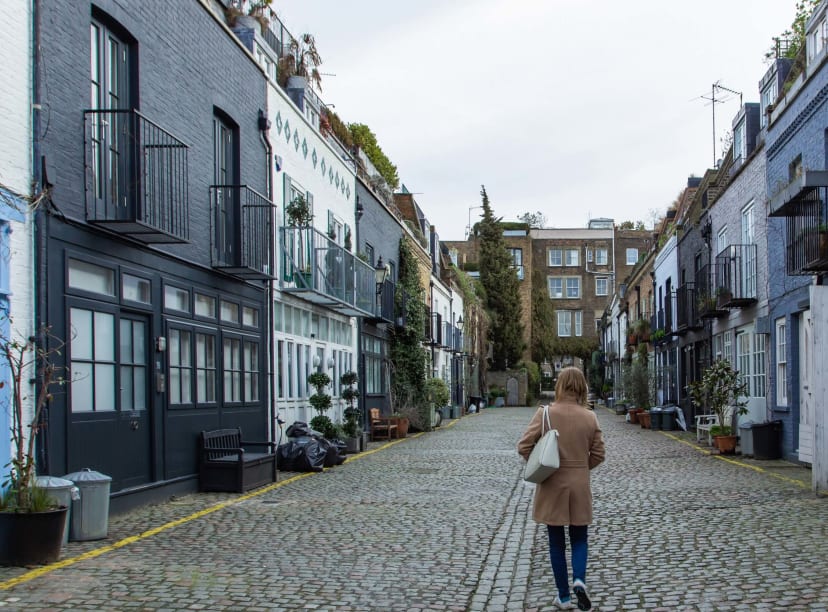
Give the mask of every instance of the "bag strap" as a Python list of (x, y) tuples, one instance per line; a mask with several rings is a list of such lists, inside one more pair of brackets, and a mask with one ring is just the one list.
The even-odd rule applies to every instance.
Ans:
[(552, 429), (551, 422), (549, 415), (549, 406), (544, 404), (544, 410), (542, 422), (542, 427), (541, 438), (547, 431)]

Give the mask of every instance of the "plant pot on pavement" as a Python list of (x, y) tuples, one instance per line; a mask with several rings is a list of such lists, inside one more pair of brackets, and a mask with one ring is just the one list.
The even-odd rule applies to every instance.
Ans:
[(0, 565), (22, 566), (43, 565), (56, 562), (59, 558), (67, 516), (68, 508), (62, 507), (58, 509), (39, 512), (0, 512)]
[(714, 443), (722, 455), (723, 454), (735, 454), (735, 451), (737, 439), (737, 435), (720, 435), (718, 436), (714, 436)]
[(640, 424), (642, 428), (646, 429), (650, 429), (651, 421), (651, 415), (649, 411), (641, 411), (638, 415), (639, 424)]

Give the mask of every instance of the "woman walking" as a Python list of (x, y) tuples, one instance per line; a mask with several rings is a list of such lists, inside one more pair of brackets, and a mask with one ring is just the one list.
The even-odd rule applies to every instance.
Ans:
[[(586, 407), (588, 388), (584, 374), (578, 368), (566, 367), (559, 373), (555, 390), (555, 402), (548, 407), (551, 427), (559, 431), (558, 443), (561, 467), (542, 483), (536, 485), (533, 514), (534, 520), (547, 526), (551, 564), (558, 592), (554, 604), (560, 609), (570, 609), (572, 605), (566, 557), (566, 543), (564, 527), (568, 525), (573, 571), (573, 590), (579, 610), (591, 610), (591, 603), (586, 586), (587, 544), (588, 526), (592, 521), (592, 494), (590, 486), (590, 470), (604, 461), (605, 453), (601, 430), (596, 415)], [(533, 448), (542, 435), (543, 408), (538, 408), (518, 444), (518, 452), (524, 459), (528, 458)]]

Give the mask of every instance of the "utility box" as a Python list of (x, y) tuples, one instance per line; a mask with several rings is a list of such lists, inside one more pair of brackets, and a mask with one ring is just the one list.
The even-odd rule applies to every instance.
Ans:
[(73, 482), (79, 490), (80, 498), (72, 504), (70, 532), (69, 536), (72, 541), (79, 541), (94, 540), (106, 538), (108, 534), (109, 500), (111, 477), (87, 468), (80, 471), (65, 475), (64, 478)]
[(38, 476), (35, 480), (36, 486), (48, 491), (48, 493), (59, 505), (67, 508), (67, 512), (63, 535), (63, 545), (65, 546), (68, 542), (70, 528), (71, 512), (73, 500), (79, 499), (78, 489), (72, 481), (67, 479), (50, 476)]

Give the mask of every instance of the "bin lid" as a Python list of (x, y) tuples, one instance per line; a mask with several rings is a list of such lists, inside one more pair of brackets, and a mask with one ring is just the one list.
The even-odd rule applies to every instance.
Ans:
[(89, 468), (84, 468), (84, 469), (64, 476), (63, 478), (70, 480), (74, 483), (92, 483), (109, 482), (113, 479), (111, 477), (92, 470)]
[(662, 407), (656, 406), (654, 406), (649, 409), (651, 413), (659, 413), (663, 411), (664, 410)]
[(743, 422), (739, 421), (739, 428), (742, 429), (749, 429), (753, 427), (754, 425), (753, 421), (749, 420), (747, 420)]
[(35, 480), (36, 486), (46, 489), (58, 489), (75, 487), (74, 482), (68, 479), (45, 475), (46, 476), (37, 476)]

